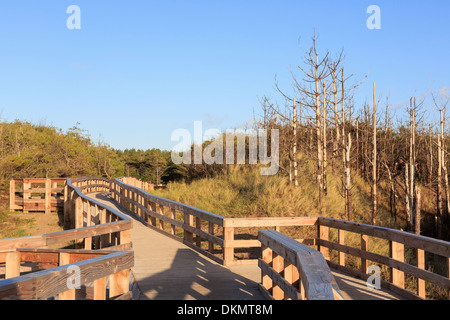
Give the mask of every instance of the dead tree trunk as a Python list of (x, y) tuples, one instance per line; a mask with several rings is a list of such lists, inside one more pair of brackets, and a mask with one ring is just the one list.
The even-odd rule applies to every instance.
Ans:
[(411, 204), (412, 200), (410, 194), (411, 196), (411, 191), (410, 189), (411, 185), (409, 180), (410, 178), (410, 173), (409, 175), (410, 168), (408, 164), (406, 164), (405, 167), (405, 187), (406, 191), (405, 202), (405, 206), (407, 218), (407, 229), (411, 228), (410, 227), (411, 214)]
[(323, 189), (324, 191), (323, 184), (323, 145), (321, 127), (321, 116), (322, 118), (320, 107), (320, 103), (319, 80), (319, 67), (318, 56), (316, 53), (315, 77), (315, 85), (316, 93), (315, 91), (316, 101), (316, 125), (317, 147), (317, 181), (319, 192), (319, 212), (322, 213), (323, 203)]
[(389, 199), (390, 206), (390, 210), (391, 214), (394, 218), (394, 222), (396, 222), (397, 218), (397, 212), (396, 195), (395, 184), (393, 178), (393, 176), (391, 170), (387, 164), (383, 162), (384, 167), (385, 167), (388, 174), (388, 176), (390, 187), (390, 201)]
[(409, 165), (409, 176), (407, 182), (408, 186), (408, 190), (407, 195), (409, 207), (408, 212), (408, 229), (412, 231), (416, 227), (414, 226), (415, 218), (415, 205), (416, 201), (415, 196), (416, 195), (415, 188), (415, 167), (416, 161), (415, 148), (416, 150), (415, 141), (415, 131), (416, 127), (415, 114), (415, 99), (414, 102), (414, 107), (411, 98), (410, 103), (410, 153), (409, 158), (410, 156), (408, 167)]
[(450, 211), (450, 202), (449, 191), (450, 193), (449, 187), (449, 183), (447, 166), (445, 154), (446, 154), (445, 141), (445, 129), (444, 129), (446, 118), (445, 120), (445, 115), (441, 117), (441, 146), (442, 150), (441, 154), (442, 158), (442, 167), (444, 178), (445, 187), (446, 199), (446, 203), (447, 215), (449, 215)]
[(415, 224), (414, 222), (415, 228), (415, 233), (418, 235), (422, 234), (421, 233), (421, 192), (420, 188), (416, 188), (416, 192), (415, 199), (416, 197), (415, 216)]
[(352, 222), (352, 201), (351, 188), (352, 190), (351, 181), (351, 176), (350, 157), (352, 142), (351, 138), (351, 134), (349, 132), (348, 137), (348, 139), (345, 151), (346, 154), (345, 159), (345, 183), (346, 207), (347, 219)]
[(336, 157), (337, 159), (339, 153), (339, 149), (340, 133), (339, 127), (338, 112), (337, 88), (337, 81), (335, 71), (333, 71), (333, 83), (334, 107), (335, 129), (335, 135), (333, 143), (333, 174), (337, 173), (336, 172)]
[(344, 70), (342, 70), (342, 77), (341, 81), (342, 89), (342, 98), (341, 103), (342, 107), (341, 114), (342, 126), (341, 130), (342, 134), (342, 155), (343, 177), (343, 191), (345, 202), (345, 213), (348, 220), (352, 222), (352, 213), (351, 190), (351, 175), (350, 158), (351, 148), (352, 142), (350, 133), (348, 133), (347, 142), (346, 139), (345, 121), (346, 123), (345, 114), (345, 99), (344, 76)]
[(431, 123), (429, 126), (429, 162), (428, 183), (431, 187), (432, 183), (433, 163), (433, 142), (432, 138)]
[(293, 156), (294, 176), (294, 186), (297, 187), (298, 185), (298, 177), (297, 158), (297, 120), (296, 105), (296, 101), (294, 97), (293, 102), (293, 140), (294, 138), (293, 145)]
[[(437, 194), (437, 205), (436, 224), (436, 228), (437, 238), (441, 239), (442, 235), (441, 233), (442, 229), (441, 223), (442, 213), (442, 166), (443, 168), (442, 161), (442, 140), (440, 135), (437, 140), (438, 140), (438, 149), (437, 153), (438, 157), (438, 161)], [(441, 127), (441, 131), (442, 129), (443, 121), (442, 110), (440, 110)]]
[(326, 86), (324, 81), (323, 84), (323, 113), (322, 122), (323, 134), (322, 132), (323, 140), (323, 144), (322, 148), (323, 154), (323, 161), (322, 163), (323, 167), (322, 171), (323, 175), (323, 193), (326, 197), (327, 193), (327, 120), (326, 122), (327, 117), (326, 106), (327, 106), (326, 93)]
[(359, 120), (357, 117), (356, 122), (356, 170), (357, 174), (361, 174), (360, 169), (360, 158), (359, 141)]
[(373, 125), (372, 123), (373, 129), (373, 141), (372, 164), (372, 198), (373, 202), (372, 217), (372, 223), (374, 226), (376, 222), (377, 210), (377, 108), (376, 103), (375, 86), (375, 82), (373, 85)]

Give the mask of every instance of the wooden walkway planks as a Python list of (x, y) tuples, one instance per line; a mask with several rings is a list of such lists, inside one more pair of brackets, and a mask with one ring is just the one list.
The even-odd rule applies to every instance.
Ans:
[[(260, 300), (264, 299), (258, 288), (261, 275), (258, 266), (248, 265), (225, 267), (205, 257), (183, 244), (149, 228), (137, 220), (133, 220), (133, 228), (131, 234), (131, 239), (135, 256), (135, 264), (132, 269), (132, 273), (139, 289), (141, 295), (140, 299), (165, 300)], [(367, 288), (365, 281), (351, 277), (340, 272), (332, 270), (334, 276), (345, 299), (352, 300), (397, 300), (402, 298), (386, 290), (371, 290)], [(118, 210), (127, 215), (132, 216), (105, 193), (96, 193), (87, 195)]]

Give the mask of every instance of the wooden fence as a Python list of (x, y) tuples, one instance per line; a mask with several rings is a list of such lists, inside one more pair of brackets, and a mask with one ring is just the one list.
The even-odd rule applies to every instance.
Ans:
[(325, 260), (321, 253), (307, 246), (276, 231), (270, 230), (261, 230), (259, 234), (258, 238), (261, 243), (262, 255), (258, 263), (262, 273), (260, 288), (263, 293), (269, 298), (277, 300), (289, 299), (296, 300), (343, 300), (343, 297)]
[[(389, 267), (389, 276), (385, 279), (380, 279), (381, 286), (410, 299), (426, 299), (425, 283), (433, 284), (448, 292), (450, 288), (450, 243), (448, 242), (397, 230), (382, 227), (339, 220), (319, 216), (317, 223), (318, 227), (318, 237), (317, 241), (318, 247), (331, 267), (367, 280), (372, 274), (367, 273), (370, 264)], [(444, 274), (438, 274), (426, 266), (425, 254), (439, 256)], [(372, 241), (376, 244), (385, 241), (389, 247), (389, 256), (370, 250)], [(360, 263), (359, 270), (345, 263), (347, 255), (359, 259)], [(360, 239), (358, 248), (353, 244), (346, 244), (346, 236), (356, 236)], [(405, 287), (407, 274), (415, 284), (411, 286), (414, 290)], [(330, 260), (330, 250), (335, 250), (337, 254), (335, 263)], [(412, 258), (409, 262), (405, 261), (405, 251), (410, 250)], [(335, 242), (331, 240), (330, 235), (333, 230), (336, 235)]]
[(36, 211), (49, 213), (53, 211), (63, 210), (64, 202), (63, 192), (66, 179), (52, 179), (44, 178), (42, 179), (15, 179), (10, 181), (10, 211), (13, 212), (17, 210), (21, 210), (25, 213)]
[(121, 177), (120, 180), (127, 184), (141, 189), (145, 191), (151, 191), (155, 189), (155, 186), (151, 183), (143, 181), (133, 177)]
[[(129, 290), (130, 270), (134, 263), (134, 255), (131, 249), (130, 233), (132, 226), (132, 220), (115, 209), (105, 205), (83, 194), (82, 189), (88, 192), (99, 191), (109, 191), (109, 186), (106, 179), (96, 178), (81, 178), (79, 179), (68, 179), (64, 188), (64, 215), (66, 226), (73, 229), (49, 234), (0, 240), (0, 262), (5, 264), (5, 280), (0, 280), (0, 299), (47, 299), (53, 297), (61, 299), (73, 299), (81, 294), (73, 289), (68, 290), (67, 284), (69, 267), (79, 270), (80, 285), (93, 289), (92, 294), (83, 296), (90, 298), (99, 299), (130, 298)], [(33, 262), (40, 271), (20, 275), (20, 267)], [(57, 245), (61, 247), (71, 245), (76, 249), (48, 249)], [(109, 289), (106, 291), (107, 277), (109, 281)]]

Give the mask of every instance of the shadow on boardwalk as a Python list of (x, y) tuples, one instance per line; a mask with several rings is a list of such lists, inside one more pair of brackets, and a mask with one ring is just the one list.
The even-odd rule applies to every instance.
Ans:
[(142, 279), (136, 279), (141, 292), (147, 299), (158, 300), (245, 300), (264, 299), (258, 290), (258, 285), (257, 283), (234, 272), (205, 258), (188, 248), (182, 249), (177, 250), (171, 266), (169, 269), (163, 271)]

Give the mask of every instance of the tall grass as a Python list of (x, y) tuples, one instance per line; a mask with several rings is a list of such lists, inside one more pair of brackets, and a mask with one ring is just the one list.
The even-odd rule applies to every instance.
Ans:
[(17, 217), (10, 213), (6, 210), (0, 210), (0, 239), (5, 238), (23, 237), (31, 235), (28, 230), (32, 227), (34, 223), (34, 219), (25, 218), (21, 218)]
[[(342, 194), (342, 186), (340, 169), (336, 167), (336, 174), (328, 173), (328, 191), (323, 203), (323, 209), (321, 213), (318, 206), (318, 192), (314, 164), (310, 160), (300, 159), (299, 174), (299, 186), (295, 187), (290, 183), (288, 178), (280, 173), (272, 176), (266, 176), (260, 175), (260, 167), (236, 165), (230, 166), (227, 174), (213, 178), (197, 180), (189, 184), (181, 182), (169, 183), (167, 188), (154, 191), (156, 195), (197, 207), (210, 212), (228, 217), (237, 217), (316, 216), (320, 215), (340, 219), (345, 219), (345, 203)], [(355, 176), (353, 180), (353, 196), (352, 200), (354, 221), (365, 223), (370, 221), (372, 206), (370, 195), (370, 188), (362, 178)], [(379, 221), (390, 226), (394, 224), (387, 209), (380, 204), (379, 209)]]

